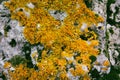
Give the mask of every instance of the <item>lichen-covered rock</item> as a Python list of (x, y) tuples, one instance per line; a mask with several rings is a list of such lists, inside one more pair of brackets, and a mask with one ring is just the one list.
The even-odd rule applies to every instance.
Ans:
[[(36, 0), (28, 0), (30, 1), (22, 0), (12, 0), (8, 1), (6, 0), (2, 0), (0, 3), (0, 74), (0, 79), (4, 79), (13, 80), (13, 79), (20, 80), (29, 79), (31, 80), (36, 79), (40, 79), (44, 80), (48, 79), (53, 80), (60, 80), (58, 79), (65, 80), (98, 80), (96, 79), (105, 80), (119, 80), (120, 68), (120, 10), (120, 0), (77, 0), (73, 1), (67, 0), (42, 1)], [(113, 76), (111, 79), (111, 74)]]

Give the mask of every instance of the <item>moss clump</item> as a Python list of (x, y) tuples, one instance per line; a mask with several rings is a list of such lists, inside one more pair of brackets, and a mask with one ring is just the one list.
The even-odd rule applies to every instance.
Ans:
[(25, 64), (26, 62), (26, 60), (23, 56), (17, 55), (13, 56), (9, 61), (12, 65), (12, 66), (16, 66), (21, 64)]
[(15, 47), (16, 45), (17, 44), (15, 39), (12, 39), (9, 43), (9, 44), (11, 47)]

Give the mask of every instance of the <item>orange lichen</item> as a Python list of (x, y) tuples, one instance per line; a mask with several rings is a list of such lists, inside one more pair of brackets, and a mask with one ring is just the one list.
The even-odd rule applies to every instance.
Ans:
[(103, 65), (107, 67), (110, 66), (110, 62), (107, 60), (106, 59), (103, 63)]
[(8, 62), (5, 62), (4, 64), (4, 68), (8, 68), (12, 65)]
[[(41, 55), (41, 59), (37, 61), (37, 65), (39, 69), (39, 71), (38, 72), (32, 69), (25, 68), (27, 67), (25, 66), (19, 65), (14, 72), (11, 72), (11, 79), (22, 80), (26, 79), (31, 80), (46, 80), (48, 79), (53, 80), (58, 76), (56, 75), (60, 74), (59, 76), (61, 80), (68, 80), (67, 75), (66, 66), (71, 64), (75, 62), (77, 64), (82, 64), (86, 65), (90, 70), (91, 66), (91, 61), (89, 58), (91, 55), (96, 56), (99, 54), (98, 50), (94, 47), (99, 45), (99, 43), (97, 39), (97, 36), (94, 31), (89, 31), (88, 28), (89, 27), (93, 25), (97, 25), (97, 23), (102, 22), (104, 21), (102, 17), (98, 16), (96, 16), (94, 12), (93, 12), (85, 5), (84, 0), (71, 0), (73, 1), (67, 0), (18, 0), (13, 0), (9, 1), (4, 4), (10, 9), (11, 14), (11, 18), (14, 19), (18, 20), (24, 27), (24, 29), (23, 33), (26, 40), (32, 44), (41, 43), (44, 45), (45, 49), (42, 53)], [(84, 80), (89, 80), (89, 76), (86, 74), (89, 73), (83, 70), (81, 66), (77, 65), (74, 67), (77, 69), (70, 69), (71, 73), (75, 76), (85, 76)], [(63, 21), (54, 18), (49, 12), (49, 11), (54, 10), (60, 12), (65, 12), (67, 15)], [(87, 26), (84, 31), (80, 30), (81, 27), (84, 22)], [(31, 9), (27, 4), (31, 3), (35, 7)], [(88, 39), (86, 40), (82, 39), (79, 35), (82, 35)], [(74, 53), (79, 53), (81, 54), (75, 57)], [(48, 55), (47, 53), (50, 49), (52, 52)], [(87, 43), (87, 41), (90, 41), (90, 44)], [(15, 74), (19, 72), (18, 76)], [(25, 14), (29, 12), (29, 15)], [(107, 65), (107, 62), (105, 62), (105, 65)], [(24, 73), (25, 75), (21, 74)], [(72, 59), (72, 60), (69, 59), (73, 58)]]

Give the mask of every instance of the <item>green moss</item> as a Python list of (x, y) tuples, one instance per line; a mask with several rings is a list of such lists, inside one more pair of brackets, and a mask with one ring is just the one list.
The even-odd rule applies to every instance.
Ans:
[(94, 30), (90, 27), (88, 27), (89, 32), (90, 31), (92, 31)]
[(90, 72), (92, 79), (93, 80), (120, 80), (119, 73), (120, 75), (120, 68), (116, 68), (113, 66), (111, 66), (111, 70), (109, 74), (105, 74), (105, 73), (101, 75), (99, 73), (96, 69), (90, 71)]
[(99, 17), (99, 15), (97, 14), (94, 15), (97, 17)]
[(109, 46), (109, 32), (107, 30), (105, 34), (106, 36), (105, 35), (106, 44), (105, 42), (105, 47), (104, 51), (103, 51), (107, 58), (109, 58), (109, 54), (108, 50)]
[(78, 60), (78, 63), (81, 64), (82, 62), (82, 60)]
[(7, 80), (6, 76), (4, 76), (6, 75), (2, 73), (4, 72), (0, 73), (0, 75), (1, 73), (0, 78), (3, 78), (0, 80), (4, 79), (2, 80)]
[[(38, 55), (38, 59), (39, 61), (42, 57), (41, 56), (43, 50), (44, 50), (44, 46), (40, 43), (34, 44), (30, 44), (29, 42), (25, 42), (22, 48), (22, 51), (25, 56), (25, 57), (27, 61), (27, 67), (31, 68), (38, 69), (37, 66), (33, 65), (32, 60), (30, 54), (31, 56), (31, 48), (32, 48), (36, 47), (37, 49)], [(43, 47), (43, 48), (41, 48), (39, 47)]]
[(99, 72), (95, 69), (94, 70), (90, 70), (89, 74), (90, 74), (93, 80), (99, 80), (100, 76)]
[(97, 1), (103, 2), (103, 0), (99, 0)]
[(80, 38), (84, 40), (88, 40), (86, 36), (85, 38), (85, 35), (80, 35)]
[(92, 8), (92, 0), (91, 1), (89, 0), (84, 0), (85, 3), (88, 8)]
[(31, 53), (31, 44), (27, 42), (25, 42), (22, 48), (22, 52), (24, 53), (25, 57), (25, 58), (27, 61), (27, 67), (32, 68), (33, 68), (32, 60), (30, 55)]
[(26, 59), (22, 56), (18, 55), (13, 56), (10, 60), (10, 64), (11, 62), (12, 66), (16, 66), (20, 64), (25, 64), (26, 63)]
[[(38, 60), (42, 58), (41, 56), (42, 54), (43, 49), (44, 51), (44, 46), (40, 43), (35, 44), (31, 45), (31, 47), (37, 47), (38, 56)], [(43, 48), (40, 48), (41, 47)]]
[(110, 28), (109, 31), (111, 34), (114, 34), (114, 32), (112, 28)]
[(74, 22), (74, 26), (78, 26), (79, 25), (78, 22)]
[(70, 65), (70, 68), (74, 68), (75, 70), (75, 66), (72, 62)]
[(5, 27), (4, 25), (4, 33), (7, 38), (7, 31), (8, 33), (11, 28), (10, 25), (6, 25)]
[(9, 32), (9, 31), (11, 28), (10, 24), (9, 26), (8, 24), (6, 27), (5, 25), (4, 31)]
[(91, 59), (91, 65), (95, 60), (96, 62), (96, 57), (92, 55), (92, 56), (89, 57), (90, 61)]
[(99, 79), (103, 80), (120, 80), (119, 73), (120, 75), (120, 69), (116, 69), (115, 67), (111, 66), (111, 70), (109, 74), (104, 74), (104, 76)]
[[(94, 36), (94, 34), (90, 32), (86, 32), (88, 33), (81, 34), (80, 37), (82, 40), (86, 40), (86, 41), (93, 36)], [(93, 40), (95, 40), (94, 37)]]
[(17, 43), (16, 43), (15, 39), (12, 39), (9, 43), (10, 46), (11, 44), (11, 47), (15, 47)]
[(0, 31), (0, 36), (2, 36), (2, 33)]
[(111, 16), (113, 12), (111, 11), (110, 6), (111, 4), (115, 3), (116, 0), (108, 0), (107, 3), (107, 23), (111, 24), (112, 25), (116, 25), (114, 26), (119, 27), (119, 22), (116, 22), (115, 19), (116, 14), (119, 12), (119, 8), (117, 7), (115, 7), (116, 11), (113, 15), (114, 18), (112, 19), (109, 17)]
[(114, 43), (115, 48), (116, 47), (119, 47), (120, 45), (120, 44)]
[(2, 17), (12, 17), (10, 16), (12, 15), (8, 14), (5, 13), (0, 16)]

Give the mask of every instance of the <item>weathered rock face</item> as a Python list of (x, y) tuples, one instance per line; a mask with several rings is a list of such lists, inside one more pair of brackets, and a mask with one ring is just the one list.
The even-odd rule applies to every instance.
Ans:
[(10, 58), (15, 55), (21, 52), (20, 47), (21, 49), (21, 44), (18, 43), (22, 43), (24, 39), (23, 35), (22, 34), (22, 30), (23, 28), (19, 26), (19, 23), (17, 21), (13, 20), (10, 19), (10, 14), (9, 10), (6, 9), (3, 5), (4, 4), (0, 4), (0, 44), (1, 42), (0, 47), (2, 48), (0, 48), (3, 52), (3, 54), (4, 54), (6, 58)]
[[(96, 29), (95, 27), (95, 31), (98, 33), (99, 37), (100, 44), (98, 48), (100, 49), (100, 54), (97, 58), (97, 59), (95, 63), (94, 63), (93, 62), (94, 67), (93, 70), (95, 70), (95, 68), (98, 72), (98, 76), (99, 75), (104, 77), (105, 76), (101, 74), (112, 74), (112, 70), (114, 72), (113, 70), (118, 70), (120, 69), (119, 65), (120, 67), (120, 0), (94, 0), (89, 3), (89, 6), (87, 2), (88, 7), (92, 10), (97, 14), (101, 15), (104, 18), (105, 22), (103, 23), (99, 23), (97, 27)], [(24, 38), (23, 34), (22, 30), (23, 32), (24, 27), (20, 27), (19, 22), (15, 20), (11, 20), (10, 17), (10, 13), (8, 9), (3, 6), (2, 0), (1, 0), (0, 3), (0, 73), (4, 72), (6, 72), (7, 73), (5, 69), (3, 68), (4, 64), (4, 62), (12, 58), (13, 56), (18, 55), (23, 55), (22, 48), (24, 44), (26, 41)], [(59, 13), (55, 15), (54, 15), (51, 13), (56, 11), (50, 11), (51, 15), (57, 19), (61, 21), (66, 17), (66, 13)], [(27, 48), (30, 52), (34, 52), (40, 49), (43, 49), (43, 46), (37, 46), (32, 48), (32, 51), (28, 49), (29, 44), (27, 47)], [(120, 73), (120, 71), (119, 71), (115, 73), (117, 77), (116, 80), (118, 80), (120, 79), (118, 76)], [(108, 66), (103, 65), (105, 61), (109, 61), (110, 62)], [(92, 74), (92, 71), (91, 71), (90, 75), (92, 75), (92, 78), (97, 78), (96, 76)], [(79, 77), (71, 77), (71, 80), (75, 79), (78, 80)], [(36, 63), (35, 60), (36, 59), (32, 59), (34, 65)], [(2, 75), (2, 77), (5, 75), (1, 74), (0, 74), (0, 78)], [(96, 63), (97, 62), (98, 64), (99, 62), (99, 65), (97, 64)], [(33, 8), (33, 7), (34, 6), (30, 7)], [(28, 6), (30, 6), (29, 4)], [(64, 18), (63, 16), (64, 14)], [(4, 1), (6, 0), (3, 0)], [(39, 28), (39, 25), (38, 26)], [(107, 70), (104, 70), (105, 69)], [(70, 74), (69, 75), (70, 77)]]
[(120, 0), (110, 0), (112, 1), (108, 0), (109, 2), (107, 4), (107, 30), (109, 38), (108, 39), (108, 43), (109, 41), (108, 47), (110, 58), (111, 64), (115, 66), (119, 66), (120, 61), (119, 63), (120, 49), (119, 51), (120, 47), (119, 43), (120, 45), (120, 39), (119, 41), (120, 37), (120, 6), (119, 8), (120, 4)]
[[(102, 49), (101, 52), (101, 53), (105, 54), (108, 58), (111, 64), (111, 68), (112, 67), (110, 71), (112, 71), (109, 73), (110, 75), (113, 70), (114, 69), (118, 70), (118, 72), (114, 72), (117, 74), (120, 74), (118, 69), (119, 69), (120, 63), (120, 58), (119, 60), (120, 52), (120, 0), (94, 0), (93, 3), (93, 7), (92, 9), (98, 14), (102, 15), (104, 17), (105, 21), (106, 22), (101, 25), (104, 25), (104, 29), (102, 33), (102, 30), (101, 32), (97, 32), (102, 36), (99, 38), (101, 42), (100, 48)], [(100, 69), (101, 68), (97, 66), (97, 67), (95, 66), (96, 69), (101, 72)], [(118, 80), (118, 78), (116, 79)]]

